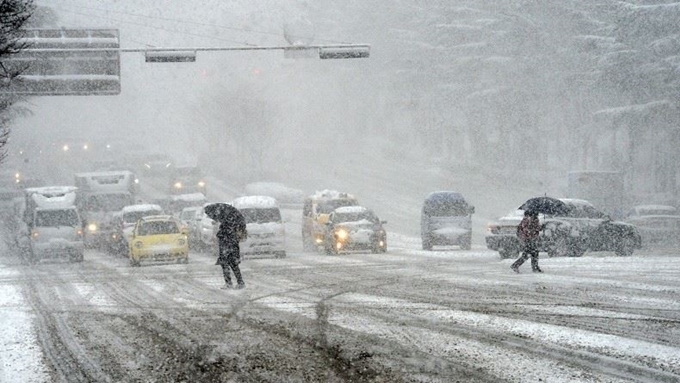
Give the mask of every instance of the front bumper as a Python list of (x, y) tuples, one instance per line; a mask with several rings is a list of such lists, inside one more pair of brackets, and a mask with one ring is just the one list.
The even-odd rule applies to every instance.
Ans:
[(51, 258), (59, 258), (73, 256), (81, 254), (84, 252), (84, 245), (82, 241), (60, 241), (58, 242), (32, 242), (31, 246), (33, 254), (36, 258), (44, 259)]
[(172, 247), (155, 248), (145, 248), (139, 249), (133, 248), (130, 254), (131, 259), (136, 262), (147, 260), (152, 261), (164, 261), (188, 258), (188, 246), (170, 246)]
[(515, 251), (519, 251), (521, 248), (518, 238), (516, 236), (504, 235), (489, 235), (485, 237), (486, 244), (488, 249), (497, 251), (502, 250)]

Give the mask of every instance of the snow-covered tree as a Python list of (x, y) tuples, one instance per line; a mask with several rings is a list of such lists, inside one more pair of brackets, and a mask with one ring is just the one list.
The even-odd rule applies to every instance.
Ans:
[[(26, 48), (26, 44), (20, 41), (23, 36), (22, 29), (31, 16), (34, 9), (33, 0), (0, 0), (0, 92), (3, 87), (7, 87), (10, 81), (15, 77), (21, 73), (21, 68), (9, 70), (4, 64), (4, 60), (10, 56)], [(10, 107), (20, 98), (10, 93), (2, 92), (0, 95), (0, 162), (6, 157), (6, 152), (5, 147), (9, 138), (10, 131), (9, 124), (11, 118)]]

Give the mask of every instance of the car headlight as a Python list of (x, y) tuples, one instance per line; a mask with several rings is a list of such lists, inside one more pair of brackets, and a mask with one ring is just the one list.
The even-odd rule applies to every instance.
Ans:
[(182, 187), (182, 183), (180, 182), (176, 182), (174, 185), (175, 188), (177, 189), (181, 189)]
[(91, 224), (88, 224), (87, 228), (89, 232), (96, 232), (98, 228), (97, 224), (93, 223), (89, 223)]
[(205, 187), (206, 183), (203, 181), (199, 181), (198, 184), (199, 187)]
[(347, 230), (343, 229), (339, 229), (335, 233), (338, 239), (345, 240), (347, 239), (349, 234), (348, 234)]

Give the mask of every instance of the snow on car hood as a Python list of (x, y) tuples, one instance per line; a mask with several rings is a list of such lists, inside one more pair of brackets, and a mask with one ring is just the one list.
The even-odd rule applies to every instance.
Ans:
[(358, 221), (342, 222), (335, 227), (339, 228), (341, 227), (350, 230), (368, 229), (372, 229), (376, 225), (375, 224), (365, 219), (363, 219)]

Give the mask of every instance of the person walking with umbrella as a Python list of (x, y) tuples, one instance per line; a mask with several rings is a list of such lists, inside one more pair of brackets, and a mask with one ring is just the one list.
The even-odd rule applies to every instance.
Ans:
[(225, 284), (224, 288), (229, 289), (233, 287), (231, 276), (232, 271), (237, 281), (236, 288), (241, 289), (245, 286), (239, 266), (240, 262), (240, 249), (239, 242), (245, 240), (247, 236), (246, 225), (243, 215), (234, 207), (228, 204), (220, 203), (205, 206), (205, 213), (211, 218), (219, 222), (220, 226), (216, 234), (218, 243), (219, 253), (217, 263), (222, 267)]
[(517, 235), (521, 245), (522, 245), (522, 252), (519, 257), (511, 266), (511, 268), (514, 272), (519, 273), (519, 267), (531, 256), (532, 272), (543, 272), (538, 265), (538, 258), (539, 254), (538, 247), (538, 243), (540, 232), (543, 228), (538, 219), (538, 212), (534, 210), (525, 210), (523, 218), (517, 229)]

